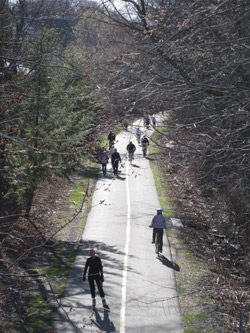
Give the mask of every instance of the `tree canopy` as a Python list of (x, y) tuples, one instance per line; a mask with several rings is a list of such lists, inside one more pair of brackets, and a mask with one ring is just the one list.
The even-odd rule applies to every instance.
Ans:
[[(3, 198), (9, 198), (14, 196), (19, 203), (27, 201), (26, 213), (28, 213), (36, 186), (44, 179), (51, 179), (55, 176), (66, 176), (79, 163), (81, 155), (87, 154), (89, 147), (86, 143), (85, 137), (95, 132), (98, 125), (98, 117), (101, 113), (102, 106), (98, 98), (98, 90), (89, 79), (87, 60), (88, 56), (84, 45), (74, 47), (73, 43), (77, 41), (77, 36), (73, 30), (85, 9), (65, 1), (45, 1), (19, 1), (12, 5), (7, 1), (1, 1), (1, 56), (0, 61), (1, 85), (0, 96), (1, 120), (0, 127), (1, 145), (0, 149), (1, 187)], [(76, 14), (77, 8), (81, 12)]]

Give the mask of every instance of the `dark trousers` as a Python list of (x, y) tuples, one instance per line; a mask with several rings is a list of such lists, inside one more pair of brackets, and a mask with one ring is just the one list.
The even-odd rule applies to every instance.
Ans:
[(120, 162), (116, 161), (113, 163), (113, 169), (114, 175), (118, 175), (118, 163)]
[(95, 298), (96, 295), (95, 290), (95, 281), (98, 288), (100, 296), (103, 298), (105, 297), (102, 285), (102, 280), (100, 275), (95, 275), (91, 276), (88, 276), (88, 278), (91, 294), (92, 298)]
[(163, 241), (163, 234), (164, 230), (160, 228), (154, 228), (153, 231), (153, 240), (155, 243), (156, 234), (158, 231), (159, 235), (160, 244), (160, 248), (162, 251)]
[(104, 175), (106, 175), (106, 163), (102, 163), (102, 170)]

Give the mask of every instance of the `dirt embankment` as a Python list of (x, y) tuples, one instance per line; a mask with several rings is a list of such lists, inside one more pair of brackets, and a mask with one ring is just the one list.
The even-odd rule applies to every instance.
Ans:
[(95, 185), (95, 177), (79, 171), (68, 179), (55, 179), (52, 183), (44, 182), (36, 192), (29, 217), (20, 216), (11, 219), (6, 218), (0, 229), (3, 233), (1, 247), (1, 270), (2, 276), (0, 286), (0, 319), (0, 332), (48, 332), (52, 329), (54, 309), (58, 306), (57, 297), (62, 291), (73, 261), (76, 249), (79, 243), (88, 211), (89, 201)]
[[(249, 244), (242, 248), (233, 234), (230, 239), (230, 231), (225, 228), (222, 221), (227, 221), (229, 208), (226, 201), (220, 197), (214, 188), (212, 180), (207, 182), (198, 182), (199, 174), (199, 168), (193, 155), (179, 153), (173, 142), (173, 149), (162, 154), (155, 154), (151, 157), (155, 166), (164, 178), (165, 193), (170, 199), (171, 204), (176, 210), (176, 215), (185, 222), (183, 228), (172, 228), (168, 230), (170, 243), (175, 253), (178, 270), (175, 270), (177, 285), (184, 324), (187, 332), (201, 332), (226, 333), (239, 332), (240, 320), (243, 328), (243, 332), (247, 332), (250, 328), (249, 260), (248, 253)], [(158, 135), (157, 141), (163, 148), (169, 143), (167, 137)], [(217, 223), (219, 215), (222, 219)]]

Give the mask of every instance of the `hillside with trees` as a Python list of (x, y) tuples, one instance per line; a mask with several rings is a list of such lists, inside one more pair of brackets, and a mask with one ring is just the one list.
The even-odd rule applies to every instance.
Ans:
[[(21, 0), (15, 1), (0, 0), (0, 172), (1, 208), (0, 232), (1, 242), (1, 274), (4, 278), (0, 288), (6, 295), (0, 309), (5, 312), (6, 303), (11, 309), (13, 300), (8, 279), (10, 273), (18, 279), (24, 270), (19, 264), (32, 246), (45, 246), (43, 232), (32, 245), (20, 231), (15, 230), (16, 222), (21, 216), (28, 220), (37, 191), (44, 182), (50, 186), (72, 175), (79, 167), (88, 170), (83, 161), (94, 159), (101, 146), (101, 138), (109, 129), (122, 124), (124, 119), (131, 121), (144, 115), (168, 111), (168, 118), (164, 126), (158, 129), (155, 143), (161, 151), (159, 158), (161, 168), (169, 177), (168, 185), (173, 196), (178, 202), (177, 215), (188, 221), (183, 237), (209, 262), (211, 268), (229, 289), (227, 293), (218, 296), (234, 322), (233, 329), (237, 330), (237, 316), (240, 310), (244, 310), (244, 321), (249, 328), (249, 292), (250, 170), (249, 116), (250, 112), (250, 31), (249, 27), (250, 5), (248, 0), (207, 0), (203, 1), (183, 0), (176, 1), (150, 0), (121, 0), (122, 6), (114, 1)], [(17, 251), (7, 251), (4, 244), (13, 247), (13, 239), (18, 239), (21, 244)]]

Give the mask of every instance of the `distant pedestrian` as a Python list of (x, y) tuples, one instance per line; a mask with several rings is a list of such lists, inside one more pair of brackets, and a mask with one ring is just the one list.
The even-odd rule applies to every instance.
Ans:
[(150, 122), (150, 120), (148, 115), (144, 116), (144, 126), (148, 128), (149, 128)]
[(128, 121), (126, 119), (124, 122), (124, 130), (127, 131), (128, 129)]
[(113, 144), (114, 146), (115, 136), (115, 135), (111, 130), (108, 136), (109, 144), (109, 150)]
[(99, 162), (101, 163), (102, 167), (103, 174), (105, 177), (106, 173), (106, 167), (109, 159), (108, 155), (106, 151), (102, 151), (104, 152), (99, 156)]
[(136, 137), (139, 144), (140, 144), (141, 132), (140, 128), (138, 127), (137, 127), (136, 131), (135, 134), (136, 132)]
[(156, 127), (156, 120), (155, 116), (152, 116), (152, 121), (153, 127)]
[(114, 153), (112, 155), (112, 163), (114, 175), (118, 176), (116, 175), (118, 175), (118, 170), (119, 162), (121, 162), (121, 158), (119, 153), (118, 153), (116, 148), (114, 148)]
[(147, 137), (146, 136), (145, 134), (142, 138), (141, 143), (143, 154), (144, 157), (146, 157), (147, 153), (147, 148), (149, 144), (149, 141)]
[(95, 290), (95, 281), (98, 288), (100, 296), (101, 297), (104, 309), (105, 309), (109, 310), (109, 306), (106, 302), (103, 287), (104, 278), (103, 273), (103, 269), (102, 262), (99, 256), (97, 256), (94, 249), (90, 249), (90, 257), (87, 259), (83, 275), (83, 281), (85, 281), (87, 272), (88, 270), (88, 278), (92, 299), (92, 305), (94, 310), (95, 310), (96, 302), (96, 298), (95, 300), (96, 295)]

